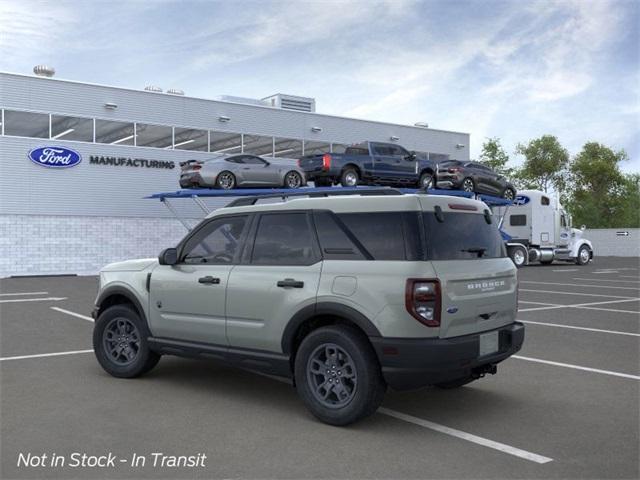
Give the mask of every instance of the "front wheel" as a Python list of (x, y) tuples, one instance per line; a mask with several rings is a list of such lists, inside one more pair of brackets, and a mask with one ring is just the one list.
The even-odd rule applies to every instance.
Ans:
[(434, 178), (432, 174), (427, 172), (425, 172), (421, 174), (418, 185), (419, 188), (425, 190), (432, 189), (434, 186)]
[(365, 337), (359, 332), (349, 326), (330, 326), (320, 328), (310, 333), (302, 342), (295, 358), (295, 377), (297, 390), (301, 398), (312, 414), (325, 423), (340, 426), (351, 424), (374, 413), (382, 402), (386, 388), (375, 353)]
[(348, 168), (343, 171), (341, 175), (340, 182), (343, 187), (354, 187), (358, 185), (359, 181), (359, 177), (358, 172), (352, 168)]
[(150, 334), (145, 323), (133, 309), (126, 305), (114, 305), (102, 312), (96, 321), (93, 333), (93, 344), (96, 357), (103, 369), (113, 376), (123, 378), (133, 378), (148, 372), (159, 362), (160, 355), (150, 350), (147, 340)]
[(513, 201), (515, 197), (515, 192), (512, 188), (508, 187), (504, 190), (502, 197), (506, 200)]
[(528, 251), (524, 247), (516, 246), (514, 247), (508, 247), (508, 254), (511, 259), (516, 267), (519, 268), (523, 267), (527, 262)]
[(289, 171), (285, 176), (284, 182), (284, 186), (291, 189), (300, 188), (303, 182), (302, 177), (298, 172), (294, 171)]
[(590, 251), (588, 247), (586, 245), (582, 245), (579, 250), (578, 252), (578, 256), (576, 258), (576, 264), (581, 265), (586, 265), (589, 261), (591, 257)]
[(216, 180), (216, 185), (220, 188), (225, 190), (229, 190), (235, 188), (236, 184), (236, 178), (232, 173), (227, 171), (222, 171), (218, 176)]

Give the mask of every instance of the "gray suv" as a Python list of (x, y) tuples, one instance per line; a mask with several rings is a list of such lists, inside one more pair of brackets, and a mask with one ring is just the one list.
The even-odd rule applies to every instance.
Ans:
[(450, 196), (373, 194), (281, 199), (275, 203), (258, 202), (255, 197), (240, 199), (208, 216), (175, 247), (164, 250), (158, 259), (133, 260), (108, 265), (100, 272), (100, 286), (93, 315), (96, 320), (93, 338), (95, 353), (104, 370), (117, 377), (135, 377), (152, 370), (163, 354), (218, 360), (249, 369), (291, 378), (302, 400), (316, 417), (329, 424), (346, 425), (372, 414), (382, 402), (387, 386), (401, 391), (430, 385), (453, 389), (496, 371), (496, 365), (520, 349), (524, 338), (524, 325), (515, 321), (517, 308), (517, 270), (509, 258), (487, 205), (475, 200)]

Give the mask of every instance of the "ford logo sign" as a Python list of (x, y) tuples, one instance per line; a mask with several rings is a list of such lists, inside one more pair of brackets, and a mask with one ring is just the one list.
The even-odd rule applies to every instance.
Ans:
[(62, 147), (51, 146), (32, 149), (28, 154), (29, 159), (38, 165), (50, 168), (67, 168), (75, 166), (80, 163), (82, 159), (81, 155), (73, 150)]
[(529, 203), (530, 199), (528, 196), (522, 195), (517, 195), (514, 201), (513, 202), (514, 205), (519, 206)]
[(457, 313), (458, 309), (457, 307), (448, 307), (446, 311), (451, 314), (453, 314)]

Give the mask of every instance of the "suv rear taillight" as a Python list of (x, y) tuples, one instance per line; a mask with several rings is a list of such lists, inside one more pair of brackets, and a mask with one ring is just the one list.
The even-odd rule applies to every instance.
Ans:
[(405, 297), (406, 310), (417, 320), (429, 327), (440, 327), (441, 292), (439, 280), (429, 279), (408, 279), (406, 284)]
[(461, 171), (461, 169), (457, 167), (452, 167), (454, 168), (448, 168), (448, 173), (456, 173), (460, 171)]
[(322, 163), (323, 161), (322, 168), (322, 169), (326, 171), (330, 169), (331, 165), (331, 162), (332, 158), (330, 154), (324, 154), (322, 158)]

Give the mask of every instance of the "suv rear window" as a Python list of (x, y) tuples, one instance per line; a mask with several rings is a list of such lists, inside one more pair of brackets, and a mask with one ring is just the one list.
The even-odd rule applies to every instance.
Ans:
[(427, 260), (454, 260), (486, 258), (499, 258), (507, 256), (502, 238), (495, 222), (488, 225), (483, 214), (452, 212), (442, 212), (444, 222), (439, 222), (433, 212), (423, 212), (426, 241)]

